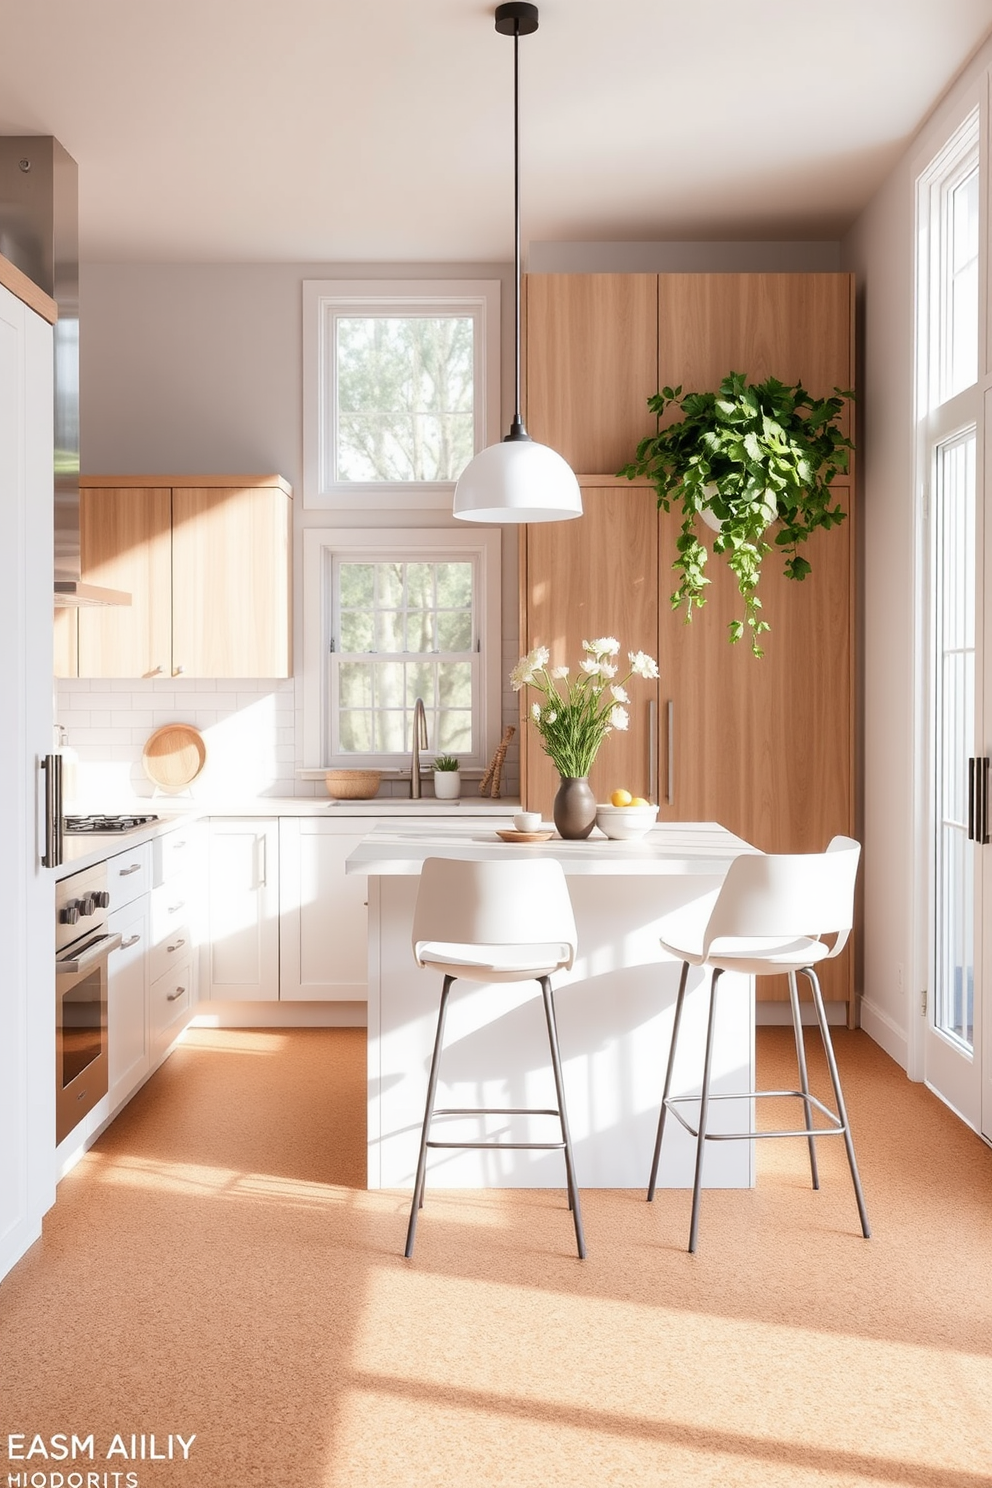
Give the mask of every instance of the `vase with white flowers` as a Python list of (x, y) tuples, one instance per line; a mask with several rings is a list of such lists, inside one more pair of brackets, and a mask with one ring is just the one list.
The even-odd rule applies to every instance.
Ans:
[(529, 717), (537, 728), (545, 751), (559, 773), (561, 783), (555, 798), (553, 813), (556, 827), (563, 838), (587, 838), (595, 822), (596, 802), (587, 775), (605, 738), (613, 731), (626, 731), (629, 722), (627, 685), (632, 678), (655, 679), (660, 675), (655, 660), (642, 651), (627, 652), (628, 670), (620, 677), (620, 643), (612, 636), (582, 642), (583, 656), (574, 677), (567, 665), (550, 666), (550, 652), (546, 646), (537, 646), (519, 660), (509, 676), (514, 692), (531, 686), (542, 698), (531, 705)]

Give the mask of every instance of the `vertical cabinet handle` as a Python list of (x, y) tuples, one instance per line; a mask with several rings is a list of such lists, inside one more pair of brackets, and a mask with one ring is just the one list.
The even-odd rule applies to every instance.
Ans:
[(258, 888), (265, 887), (267, 882), (267, 838), (263, 835), (258, 838), (258, 846), (259, 850), (258, 857)]
[(978, 828), (977, 839), (980, 845), (986, 845), (990, 842), (989, 829), (989, 784), (990, 760), (987, 755), (980, 760), (981, 770), (980, 774), (981, 784), (980, 796), (981, 802), (981, 816)]
[(648, 784), (646, 794), (648, 799), (652, 799), (659, 787), (658, 770), (658, 731), (657, 700), (653, 699), (648, 702)]
[(63, 832), (64, 828), (62, 786), (62, 754), (54, 753), (45, 756), (40, 763), (45, 773), (45, 850), (42, 859), (43, 866), (54, 869), (63, 863)]
[(674, 699), (669, 699), (667, 703), (667, 772), (666, 801), (669, 805), (673, 804), (674, 798)]
[(975, 807), (976, 761), (974, 757), (968, 757), (968, 795), (967, 818), (967, 832), (968, 840), (972, 841), (976, 839), (975, 822)]

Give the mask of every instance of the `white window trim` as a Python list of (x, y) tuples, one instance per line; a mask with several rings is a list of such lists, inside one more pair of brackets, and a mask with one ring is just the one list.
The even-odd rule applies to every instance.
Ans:
[[(914, 510), (912, 567), (915, 598), (912, 666), (913, 760), (913, 894), (915, 929), (909, 952), (907, 991), (907, 1074), (918, 1081), (924, 1079), (924, 1034), (927, 1020), (919, 1016), (917, 988), (933, 986), (932, 814), (931, 763), (933, 744), (931, 677), (933, 618), (931, 612), (931, 489), (934, 476), (934, 446), (974, 423), (979, 428), (979, 472), (984, 468), (982, 392), (989, 384), (989, 302), (984, 282), (988, 253), (989, 167), (988, 78), (983, 75), (955, 97), (930, 125), (909, 162), (914, 186), (914, 431), (913, 486)], [(931, 227), (934, 189), (968, 148), (976, 117), (980, 175), (979, 280), (979, 382), (938, 404), (938, 348), (929, 292), (936, 272)]]
[[(497, 529), (460, 530), (440, 528), (400, 529), (350, 529), (309, 528), (303, 532), (304, 558), (303, 770), (320, 772), (333, 767), (361, 766), (361, 757), (349, 756), (329, 760), (324, 726), (329, 704), (326, 656), (329, 645), (332, 607), (328, 576), (331, 556), (349, 559), (423, 561), (452, 559), (458, 554), (478, 559), (479, 587), (477, 597), (481, 669), (477, 724), (477, 751), (471, 756), (461, 756), (465, 770), (483, 770), (498, 742), (501, 730), (501, 532)], [(400, 767), (384, 772), (394, 778), (409, 772)]]
[(450, 509), (454, 482), (335, 482), (329, 473), (333, 462), (325, 410), (333, 393), (333, 335), (329, 335), (336, 313), (369, 314), (390, 311), (397, 315), (436, 312), (473, 314), (476, 322), (475, 355), (475, 453), (496, 441), (500, 422), (500, 282), (496, 280), (307, 280), (303, 281), (304, 508), (317, 510)]

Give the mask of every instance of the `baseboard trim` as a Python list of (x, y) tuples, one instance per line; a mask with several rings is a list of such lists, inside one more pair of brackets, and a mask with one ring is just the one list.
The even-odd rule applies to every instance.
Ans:
[[(759, 1002), (755, 1003), (755, 1018), (756, 1026), (792, 1026), (791, 1005), (787, 1002)], [(828, 1024), (832, 1026), (846, 1026), (847, 1018), (847, 1002), (826, 1002), (825, 1007)], [(801, 1006), (802, 1025), (816, 1025), (815, 1011), (810, 1001), (802, 1001)]]
[(228, 1002), (207, 1001), (198, 1003), (196, 1014), (191, 1021), (190, 1027), (224, 1028), (367, 1027), (367, 1004), (363, 1002), (309, 1002), (249, 1001)]
[(908, 1071), (908, 1036), (906, 1031), (898, 1026), (886, 1012), (871, 1001), (867, 996), (862, 996), (860, 1003), (860, 1027), (902, 1068)]

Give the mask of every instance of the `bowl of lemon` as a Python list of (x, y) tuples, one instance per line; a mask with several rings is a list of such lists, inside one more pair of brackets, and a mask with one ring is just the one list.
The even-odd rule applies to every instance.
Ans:
[(645, 837), (657, 820), (658, 807), (620, 787), (612, 792), (609, 803), (597, 805), (596, 825), (609, 838), (615, 840), (635, 840)]

